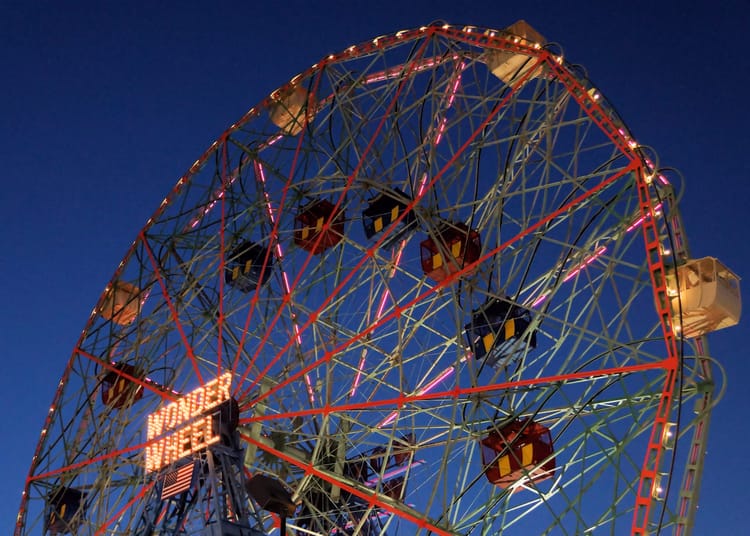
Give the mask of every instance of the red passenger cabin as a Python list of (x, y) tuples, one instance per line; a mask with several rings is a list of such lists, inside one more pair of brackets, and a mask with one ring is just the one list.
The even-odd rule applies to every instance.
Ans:
[(491, 428), (487, 436), (481, 440), (482, 460), (486, 477), (493, 484), (501, 488), (506, 489), (523, 478), (528, 478), (527, 482), (538, 483), (551, 477), (556, 467), (551, 433), (548, 428), (529, 419), (517, 419), (500, 428)]
[(296, 245), (314, 254), (319, 254), (339, 243), (343, 237), (345, 216), (343, 211), (334, 212), (335, 206), (327, 200), (317, 200), (305, 205), (295, 219), (294, 241)]
[(479, 259), (481, 252), (481, 244), (479, 232), (469, 229), (464, 223), (458, 223), (445, 223), (440, 226), (433, 236), (421, 242), (421, 263), (424, 274), (436, 281), (440, 282), (463, 269), (465, 265), (471, 264)]
[(102, 378), (102, 391), (101, 393), (102, 403), (110, 407), (118, 409), (124, 406), (128, 407), (143, 397), (143, 386), (120, 373), (120, 372), (134, 378), (140, 378), (140, 374), (136, 370), (134, 366), (124, 363), (113, 364), (116, 371), (108, 370)]

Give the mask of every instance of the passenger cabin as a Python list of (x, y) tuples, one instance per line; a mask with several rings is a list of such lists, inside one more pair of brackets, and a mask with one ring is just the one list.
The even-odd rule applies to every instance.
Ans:
[(77, 535), (79, 527), (85, 515), (85, 500), (86, 494), (79, 490), (67, 487), (58, 487), (51, 492), (47, 497), (45, 514), (45, 534), (52, 536), (68, 534)]
[(239, 405), (235, 398), (229, 398), (210, 411), (212, 422), (212, 433), (214, 437), (218, 436), (222, 445), (237, 448), (238, 439), (235, 433), (239, 424)]
[(481, 453), (485, 475), (491, 483), (505, 490), (523, 478), (528, 482), (537, 483), (552, 477), (556, 465), (551, 434), (548, 428), (529, 419), (516, 419), (499, 429), (493, 427), (481, 441)]
[(141, 305), (139, 300), (140, 292), (138, 287), (130, 283), (123, 281), (116, 281), (106, 294), (100, 312), (102, 317), (119, 325), (125, 326), (131, 324), (137, 317)]
[(414, 215), (412, 211), (407, 212), (407, 204), (411, 201), (409, 197), (399, 189), (393, 189), (390, 193), (382, 192), (370, 200), (367, 207), (362, 214), (362, 219), (366, 236), (369, 239), (382, 231), (397, 220), (401, 215), (405, 213), (394, 233), (395, 235), (399, 235), (402, 231), (412, 226), (415, 220)]
[[(259, 505), (263, 509), (276, 514), (283, 518), (289, 517), (293, 516), (298, 506), (292, 501), (292, 493), (282, 481), (263, 474), (256, 474), (245, 481), (245, 488), (248, 493)], [(279, 532), (283, 535), (283, 531)]]
[(273, 256), (271, 252), (267, 252), (267, 248), (252, 242), (245, 242), (231, 251), (226, 260), (225, 269), (225, 283), (243, 292), (248, 293), (265, 284), (270, 277), (273, 263)]
[(436, 281), (440, 282), (461, 270), (466, 266), (478, 260), (481, 254), (481, 242), (479, 232), (471, 230), (464, 224), (460, 223), (444, 223), (438, 227), (434, 235), (420, 243), (422, 268), (426, 276)]
[[(488, 50), (486, 54), (486, 63), (492, 73), (506, 84), (510, 85), (514, 81), (519, 79), (538, 64), (538, 58), (515, 51), (495, 50)], [(503, 30), (511, 35), (511, 39), (526, 46), (532, 47), (536, 45), (543, 46), (546, 42), (545, 38), (522, 19)], [(543, 71), (543, 66), (539, 65), (529, 74), (529, 78), (535, 78), (541, 75)]]
[[(295, 524), (302, 529), (305, 534), (350, 535), (355, 533), (362, 536), (384, 535), (381, 516), (390, 514), (377, 507), (373, 509), (366, 499), (352, 493), (347, 486), (340, 490), (340, 499), (334, 499), (334, 495), (331, 491), (333, 484), (321, 480), (315, 485), (308, 486), (300, 496), (301, 505), (295, 519)], [(416, 449), (414, 437), (410, 434), (392, 442), (389, 448), (379, 447), (365, 451), (345, 460), (343, 466), (343, 476), (365, 488), (374, 490), (394, 501), (403, 501), (409, 469), (421, 463), (413, 459)], [(337, 454), (332, 450), (322, 455), (317, 464), (329, 471), (337, 471)]]
[(339, 243), (343, 239), (345, 215), (343, 211), (334, 212), (335, 206), (327, 200), (316, 200), (303, 206), (295, 218), (294, 243), (300, 247), (314, 254), (319, 254)]
[(415, 450), (413, 436), (406, 436), (398, 440), (394, 440), (389, 456), (386, 447), (378, 447), (353, 459), (347, 460), (344, 469), (345, 475), (369, 487), (374, 487), (382, 481), (382, 493), (389, 498), (396, 500), (402, 500), (405, 489), (406, 474), (412, 463)]
[(102, 380), (101, 399), (103, 404), (112, 408), (118, 409), (124, 407), (129, 407), (143, 396), (143, 386), (120, 373), (120, 372), (134, 378), (140, 378), (141, 376), (133, 365), (122, 363), (118, 363), (113, 365), (116, 371), (109, 370), (103, 375)]
[(673, 325), (687, 338), (695, 338), (716, 330), (736, 325), (739, 321), (741, 310), (741, 300), (739, 278), (719, 261), (711, 256), (699, 259), (690, 260), (667, 273), (667, 292), (670, 297)]
[(305, 126), (313, 119), (315, 106), (307, 90), (300, 86), (295, 86), (279, 92), (272, 95), (273, 104), (271, 106), (269, 112), (272, 123), (282, 130), (283, 134), (294, 136), (300, 133)]
[(532, 320), (530, 310), (501, 299), (496, 298), (489, 301), (479, 308), (472, 312), (472, 321), (464, 326), (464, 333), (467, 342), (476, 360), (484, 359), (491, 366), (504, 366), (507, 360), (522, 356), (527, 350), (536, 348), (536, 330), (528, 330)]

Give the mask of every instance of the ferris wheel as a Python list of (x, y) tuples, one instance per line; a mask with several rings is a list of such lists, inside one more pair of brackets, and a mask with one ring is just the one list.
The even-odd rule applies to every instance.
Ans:
[(91, 314), (53, 397), (25, 486), (14, 534), (259, 536), (264, 535), (437, 534), (441, 535), (592, 534), (688, 534), (693, 523), (713, 395), (713, 360), (707, 356), (704, 334), (737, 323), (740, 313), (738, 278), (715, 258), (691, 259), (670, 178), (650, 151), (640, 146), (601, 92), (538, 33), (522, 21), (504, 30), (434, 25), (381, 37), (325, 58), (291, 80), (229, 128), (182, 177), (138, 235)]

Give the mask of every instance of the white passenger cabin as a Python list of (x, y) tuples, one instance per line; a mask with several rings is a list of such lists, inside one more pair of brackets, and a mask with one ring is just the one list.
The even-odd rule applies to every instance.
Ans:
[(300, 133), (307, 124), (313, 119), (314, 113), (314, 106), (307, 91), (302, 87), (296, 86), (274, 94), (271, 99), (275, 102), (270, 109), (270, 118), (273, 123), (282, 130), (283, 134), (294, 136)]
[[(510, 84), (525, 74), (536, 64), (537, 68), (529, 76), (530, 80), (542, 74), (543, 68), (538, 65), (538, 59), (524, 54), (498, 50), (489, 50), (486, 56), (487, 65), (492, 73), (506, 84)], [(507, 33), (512, 35), (517, 42), (527, 46), (543, 46), (546, 42), (545, 38), (522, 19), (503, 30)]]
[(670, 296), (674, 327), (686, 338), (695, 338), (716, 330), (735, 325), (739, 322), (741, 310), (741, 300), (738, 276), (713, 257), (691, 260), (671, 271), (667, 278), (667, 291)]

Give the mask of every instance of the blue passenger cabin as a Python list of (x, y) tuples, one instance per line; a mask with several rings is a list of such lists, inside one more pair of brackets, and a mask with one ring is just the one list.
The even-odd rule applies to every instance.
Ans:
[(464, 330), (466, 340), (476, 360), (484, 359), (490, 366), (504, 366), (508, 360), (521, 356), (528, 350), (536, 347), (536, 331), (528, 329), (532, 320), (530, 310), (495, 297), (473, 312), (471, 322), (465, 325)]
[(407, 211), (407, 207), (411, 200), (405, 193), (398, 189), (393, 189), (387, 192), (382, 192), (370, 199), (367, 207), (362, 214), (362, 219), (365, 233), (368, 239), (379, 233), (395, 222), (398, 218), (405, 214), (394, 231), (394, 235), (398, 236), (405, 230), (413, 226), (415, 219), (413, 211)]
[(86, 494), (79, 490), (68, 487), (57, 487), (47, 497), (45, 516), (45, 534), (52, 536), (68, 534), (77, 535), (79, 527), (85, 515), (85, 502)]
[(273, 254), (267, 251), (266, 247), (250, 241), (245, 241), (231, 251), (227, 257), (225, 267), (225, 283), (245, 293), (249, 293), (267, 282), (271, 274), (273, 263)]

